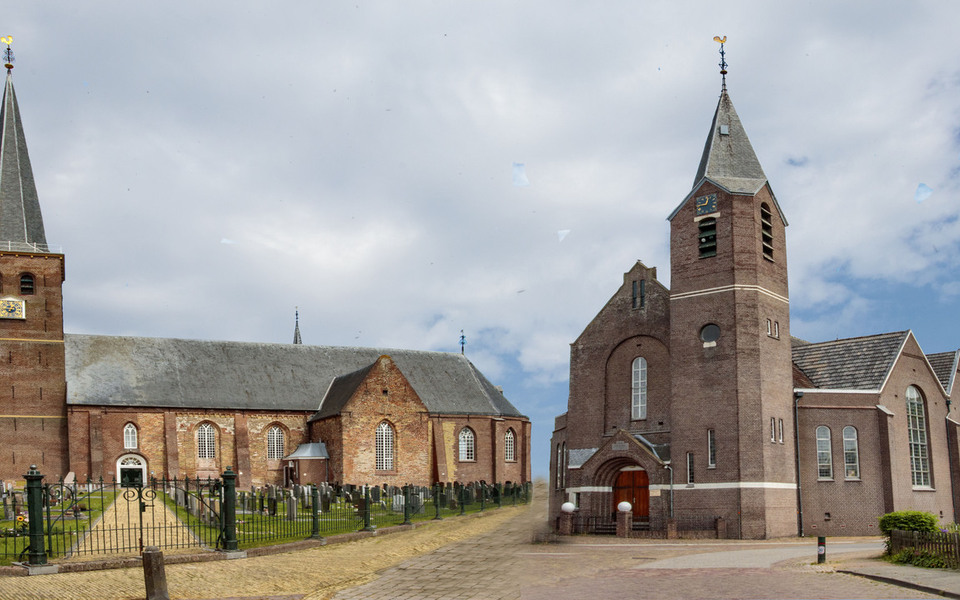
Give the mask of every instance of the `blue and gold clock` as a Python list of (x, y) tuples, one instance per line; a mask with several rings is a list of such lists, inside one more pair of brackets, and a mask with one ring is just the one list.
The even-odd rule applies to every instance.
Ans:
[(713, 193), (695, 198), (696, 215), (699, 216), (717, 212), (717, 194)]
[(25, 302), (22, 300), (6, 298), (8, 299), (0, 299), (0, 319), (25, 319)]

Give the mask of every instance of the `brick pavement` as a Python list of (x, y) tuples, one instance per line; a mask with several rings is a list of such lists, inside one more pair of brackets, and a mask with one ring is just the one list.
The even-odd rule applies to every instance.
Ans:
[[(504, 508), (477, 518), (448, 519), (405, 532), (307, 550), (241, 560), (166, 566), (171, 597), (178, 599), (292, 600), (421, 599), (443, 600), (447, 598), (549, 600), (605, 596), (676, 598), (931, 598), (935, 596), (832, 571), (832, 566), (820, 567), (795, 559), (765, 568), (657, 568), (657, 561), (672, 557), (761, 546), (765, 543), (660, 543), (577, 537), (555, 544), (530, 544), (531, 536), (544, 527), (545, 506), (537, 502), (532, 508)], [(143, 597), (142, 575), (139, 569), (119, 569), (111, 571), (0, 579), (0, 596), (3, 600), (96, 598), (106, 600)]]

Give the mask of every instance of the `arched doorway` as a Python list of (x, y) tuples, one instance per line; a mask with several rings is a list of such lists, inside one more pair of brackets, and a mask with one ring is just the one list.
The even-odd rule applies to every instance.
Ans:
[(629, 467), (620, 471), (617, 476), (613, 489), (613, 510), (615, 514), (620, 502), (626, 501), (632, 504), (634, 521), (649, 520), (649, 479), (646, 471), (638, 467)]
[(117, 461), (117, 473), (119, 482), (121, 487), (142, 487), (146, 479), (147, 466), (146, 461), (143, 457), (133, 454), (128, 454), (120, 457)]

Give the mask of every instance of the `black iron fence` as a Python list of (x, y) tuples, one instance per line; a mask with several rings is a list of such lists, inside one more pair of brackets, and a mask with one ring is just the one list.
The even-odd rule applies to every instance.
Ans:
[(163, 549), (197, 549), (235, 551), (258, 546), (380, 528), (431, 519), (437, 519), (509, 505), (525, 504), (531, 500), (532, 484), (488, 484), (481, 482), (427, 486), (361, 486), (325, 484), (284, 488), (273, 486), (236, 490), (236, 474), (228, 467), (221, 479), (153, 479), (141, 485), (126, 486), (115, 482), (43, 483), (43, 476), (33, 468), (26, 476), (27, 489), (4, 495), (0, 524), (0, 565), (20, 561), (35, 565), (46, 564), (48, 559), (95, 558), (102, 555), (142, 552), (145, 546), (158, 546)]

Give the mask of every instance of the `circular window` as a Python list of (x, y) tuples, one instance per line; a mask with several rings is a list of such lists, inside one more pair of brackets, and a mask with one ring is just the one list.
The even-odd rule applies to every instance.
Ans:
[(700, 334), (700, 339), (704, 342), (715, 342), (720, 336), (720, 329), (718, 325), (714, 324), (707, 324), (701, 329)]

